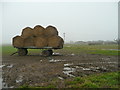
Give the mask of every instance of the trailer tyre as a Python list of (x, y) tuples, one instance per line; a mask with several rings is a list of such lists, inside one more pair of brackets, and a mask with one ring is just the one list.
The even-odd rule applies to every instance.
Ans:
[(27, 55), (28, 52), (27, 49), (18, 49), (18, 54), (19, 56), (23, 56)]
[(50, 53), (51, 56), (53, 53), (53, 51), (51, 50), (48, 50)]
[(42, 50), (42, 56), (50, 56), (51, 54), (52, 53), (48, 50), (44, 50), (43, 52)]

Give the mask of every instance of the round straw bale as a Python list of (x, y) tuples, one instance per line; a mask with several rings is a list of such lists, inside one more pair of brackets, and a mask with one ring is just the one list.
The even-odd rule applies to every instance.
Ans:
[(35, 46), (35, 37), (33, 36), (29, 37), (24, 39), (24, 47), (31, 46)]
[(44, 34), (44, 32), (45, 28), (39, 25), (37, 25), (34, 27), (33, 34), (34, 32), (34, 36), (40, 36)]
[(45, 36), (49, 36), (47, 37), (51, 36), (58, 35), (58, 33), (57, 29), (53, 26), (47, 26), (45, 30), (45, 34), (44, 32)]
[(13, 38), (12, 43), (14, 47), (23, 47), (24, 41), (24, 40), (21, 36), (17, 36)]
[(21, 37), (23, 38), (27, 38), (31, 36), (33, 36), (33, 29), (29, 27), (27, 27), (23, 29), (22, 32)]
[(46, 47), (47, 47), (47, 38), (44, 36), (38, 36), (40, 37), (36, 37), (35, 42), (35, 46), (39, 48)]
[(56, 35), (56, 36), (49, 37), (48, 40), (48, 45), (49, 47), (58, 48), (62, 48), (64, 43), (63, 39), (59, 36)]

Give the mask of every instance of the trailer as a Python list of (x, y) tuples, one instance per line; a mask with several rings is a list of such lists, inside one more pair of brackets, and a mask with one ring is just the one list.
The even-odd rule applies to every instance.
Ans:
[[(53, 49), (62, 49), (63, 47), (64, 41), (59, 35), (56, 27), (50, 25), (45, 28), (40, 25), (37, 25), (33, 28), (27, 27), (23, 29), (21, 35), (16, 35), (18, 36), (13, 37), (12, 42), (13, 47), (17, 49), (17, 52), (14, 53), (18, 53), (19, 56), (24, 56), (28, 54), (28, 50), (26, 49), (42, 49), (42, 56), (51, 56), (53, 53)], [(13, 52), (12, 56), (14, 54)]]
[(49, 56), (53, 55), (53, 49), (62, 49), (64, 47), (44, 47), (40, 48), (33, 46), (29, 46), (25, 47), (13, 47), (17, 49), (17, 52), (19, 56), (24, 56), (28, 54), (28, 49), (42, 49), (42, 54), (41, 52), (42, 56)]

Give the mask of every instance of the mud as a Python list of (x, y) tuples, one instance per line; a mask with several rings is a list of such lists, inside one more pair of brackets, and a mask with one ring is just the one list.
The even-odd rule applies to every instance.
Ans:
[(3, 59), (3, 65), (1, 66), (3, 70), (3, 83), (4, 83), (3, 87), (19, 87), (23, 85), (36, 86), (45, 86), (49, 85), (52, 81), (57, 80), (55, 79), (63, 80), (76, 77), (81, 77), (89, 75), (98, 73), (102, 73), (109, 72), (118, 71), (118, 56), (109, 56), (101, 55), (87, 54), (83, 54), (77, 55), (73, 53), (71, 54), (54, 53), (53, 56), (47, 57), (42, 57), (41, 55), (37, 54), (30, 54), (26, 56), (22, 56), (14, 55), (15, 56), (3, 55), (2, 61)]

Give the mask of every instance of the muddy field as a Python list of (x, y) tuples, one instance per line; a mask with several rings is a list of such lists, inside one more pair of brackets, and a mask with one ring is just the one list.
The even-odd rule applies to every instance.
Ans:
[(35, 86), (46, 86), (51, 84), (51, 82), (57, 80), (58, 86), (56, 87), (61, 87), (65, 88), (64, 81), (64, 80), (79, 76), (79, 77), (83, 77), (89, 75), (99, 73), (109, 72), (118, 71), (118, 56), (113, 56), (94, 54), (87, 54), (83, 53), (79, 54), (57, 52), (52, 55), (54, 56), (47, 57), (43, 57), (37, 53), (38, 54), (30, 54), (26, 56), (21, 56), (15, 55), (11, 56), (7, 55), (3, 55), (3, 83), (4, 81), (3, 86), (6, 87), (19, 87), (24, 85)]

